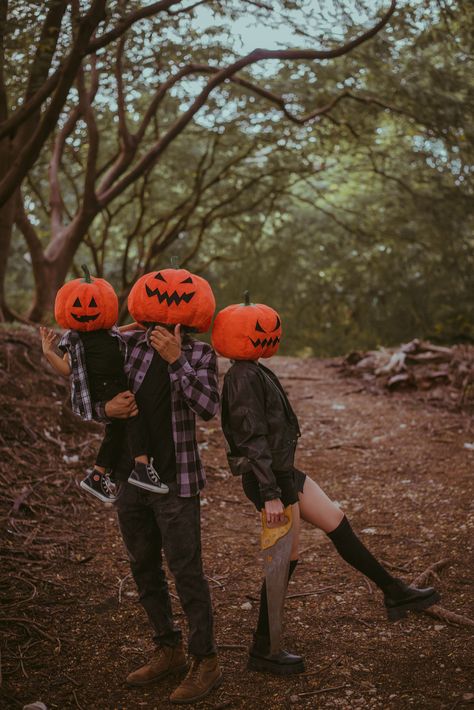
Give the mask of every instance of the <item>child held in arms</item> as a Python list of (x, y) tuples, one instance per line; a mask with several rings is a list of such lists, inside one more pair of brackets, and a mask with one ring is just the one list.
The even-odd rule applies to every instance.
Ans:
[[(118, 300), (113, 288), (105, 279), (91, 277), (87, 267), (83, 266), (84, 278), (75, 279), (63, 285), (56, 295), (55, 306), (55, 317), (59, 325), (66, 329), (58, 344), (62, 357), (55, 350), (56, 333), (52, 330), (41, 326), (42, 349), (47, 360), (59, 374), (70, 377), (72, 410), (84, 420), (105, 419), (105, 403), (120, 393), (129, 389), (124, 368), (127, 352), (127, 346), (120, 330), (127, 330), (131, 326), (115, 327), (118, 316)], [(105, 433), (93, 468), (80, 483), (82, 488), (104, 502), (112, 502), (116, 499), (114, 486), (109, 477), (121, 453), (124, 437), (128, 438), (129, 445), (135, 464), (128, 480), (131, 484), (155, 493), (166, 494), (169, 489), (160, 479), (148, 454), (146, 430), (143, 426), (139, 414), (128, 419), (112, 419), (106, 424)]]

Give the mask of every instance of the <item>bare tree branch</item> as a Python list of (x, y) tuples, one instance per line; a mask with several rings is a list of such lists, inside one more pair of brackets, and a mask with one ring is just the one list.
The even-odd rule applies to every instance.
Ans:
[(187, 110), (174, 122), (168, 130), (141, 159), (133, 169), (114, 185), (99, 195), (99, 204), (104, 207), (150, 167), (166, 149), (171, 142), (181, 133), (190, 122), (198, 111), (203, 107), (212, 91), (245, 67), (267, 59), (285, 59), (289, 60), (304, 59), (328, 59), (343, 56), (371, 38), (385, 26), (395, 10), (397, 0), (391, 0), (390, 8), (383, 16), (381, 20), (370, 29), (340, 47), (328, 50), (295, 49), (279, 50), (269, 50), (257, 49), (215, 73)]
[(29, 251), (32, 257), (33, 268), (36, 261), (41, 261), (43, 258), (43, 248), (39, 238), (25, 211), (22, 197), (19, 193), (16, 206), (15, 222), (22, 233), (28, 246)]
[(8, 103), (4, 72), (5, 60), (5, 37), (4, 37), (7, 19), (8, 9), (8, 4), (7, 0), (1, 0), (0, 3), (0, 122), (6, 119), (8, 111)]
[(117, 97), (120, 143), (126, 147), (131, 147), (131, 137), (127, 127), (124, 89), (123, 78), (123, 71), (122, 60), (126, 39), (125, 35), (122, 35), (119, 40), (117, 46), (115, 67), (114, 68), (117, 90)]
[(41, 121), (26, 144), (16, 157), (11, 168), (0, 184), (0, 205), (4, 203), (15, 190), (36, 160), (47, 137), (53, 131), (65, 102), (72, 83), (76, 76), (84, 54), (88, 46), (91, 37), (100, 22), (104, 19), (106, 0), (92, 0), (89, 12), (81, 19), (77, 35), (76, 43), (63, 67), (58, 85), (49, 105), (45, 111)]
[[(34, 94), (30, 97), (9, 117), (0, 122), (0, 139), (9, 134), (14, 134), (20, 125), (40, 107), (55, 90), (63, 75), (65, 66), (67, 65), (72, 54), (76, 52), (76, 43), (68, 56), (64, 58), (60, 66), (37, 90)], [(127, 16), (115, 28), (92, 41), (83, 49), (82, 56), (93, 53), (121, 36), (137, 21), (154, 15), (161, 11), (166, 11), (174, 4), (181, 2), (181, 0), (167, 0), (163, 2), (157, 2)], [(193, 6), (182, 8), (181, 13), (187, 13)], [(70, 85), (75, 80), (73, 76)], [(203, 0), (204, 4), (209, 0)]]
[(84, 187), (84, 193), (82, 210), (86, 210), (93, 209), (97, 212), (97, 204), (95, 191), (96, 169), (97, 160), (99, 145), (99, 135), (92, 106), (92, 101), (97, 91), (99, 81), (96, 60), (94, 55), (91, 71), (92, 88), (90, 92), (86, 90), (83, 71), (81, 67), (78, 74), (78, 80), (79, 102), (82, 114), (86, 123), (88, 135), (88, 148)]
[[(126, 16), (118, 23), (116, 27), (91, 41), (86, 53), (95, 53), (99, 49), (107, 45), (124, 34), (130, 27), (138, 21), (155, 15), (161, 12), (166, 11), (171, 7), (180, 3), (183, 0), (162, 0), (145, 6), (133, 12)], [(183, 8), (181, 12), (186, 12), (188, 8)]]

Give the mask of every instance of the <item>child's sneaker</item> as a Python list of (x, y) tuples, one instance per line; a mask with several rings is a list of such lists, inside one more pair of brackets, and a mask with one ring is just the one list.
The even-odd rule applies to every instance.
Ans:
[(165, 494), (169, 492), (169, 489), (167, 485), (161, 482), (158, 474), (153, 465), (153, 460), (151, 457), (150, 463), (146, 464), (141, 462), (136, 462), (133, 470), (128, 479), (129, 483), (149, 491), (161, 494)]
[(94, 469), (80, 482), (79, 486), (105, 503), (111, 503), (116, 502), (115, 487), (107, 473), (103, 474)]

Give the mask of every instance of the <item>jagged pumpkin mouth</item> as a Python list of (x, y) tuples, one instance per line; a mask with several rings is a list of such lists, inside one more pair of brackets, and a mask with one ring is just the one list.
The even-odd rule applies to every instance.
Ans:
[(265, 338), (261, 340), (260, 338), (253, 340), (249, 335), (249, 339), (252, 343), (255, 348), (260, 347), (268, 347), (266, 346), (272, 347), (280, 343), (280, 338), (276, 336), (277, 337), (271, 338)]
[(181, 305), (181, 302), (189, 303), (191, 299), (192, 299), (196, 292), (184, 293), (180, 295), (175, 291), (172, 292), (170, 296), (167, 291), (162, 292), (158, 288), (152, 289), (147, 285), (145, 286), (147, 295), (151, 298), (155, 295), (160, 304), (166, 301), (167, 305), (170, 306), (174, 303), (177, 305)]
[(77, 321), (81, 323), (83, 323), (93, 321), (97, 319), (100, 314), (90, 315), (84, 315), (80, 316), (73, 313), (71, 313), (72, 317)]

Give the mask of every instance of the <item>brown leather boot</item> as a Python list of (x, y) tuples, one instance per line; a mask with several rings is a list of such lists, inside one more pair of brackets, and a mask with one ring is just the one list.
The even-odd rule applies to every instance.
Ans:
[(171, 694), (170, 699), (171, 703), (180, 704), (193, 703), (208, 695), (213, 689), (219, 687), (222, 681), (222, 673), (218, 663), (217, 654), (201, 659), (193, 657), (189, 671), (185, 678), (175, 691)]
[(158, 681), (167, 676), (187, 669), (187, 664), (182, 644), (175, 647), (165, 646), (157, 647), (154, 652), (149, 662), (129, 674), (126, 679), (127, 684), (134, 686), (144, 686)]

